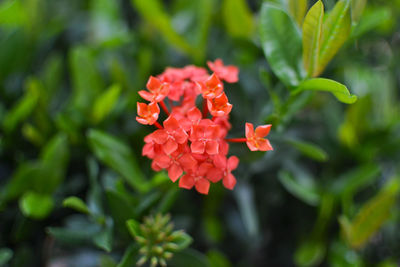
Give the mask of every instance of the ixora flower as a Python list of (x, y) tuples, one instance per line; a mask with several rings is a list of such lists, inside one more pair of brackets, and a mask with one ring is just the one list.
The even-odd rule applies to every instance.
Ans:
[[(200, 194), (208, 194), (211, 184), (221, 181), (224, 187), (231, 190), (236, 186), (236, 179), (232, 172), (238, 167), (239, 159), (235, 156), (229, 156), (229, 142), (235, 143), (244, 142), (251, 151), (268, 151), (273, 149), (266, 137), (271, 129), (271, 125), (261, 125), (254, 130), (253, 124), (245, 123), (245, 138), (227, 138), (231, 125), (229, 121), (229, 114), (234, 106), (228, 102), (228, 98), (224, 90), (223, 81), (230, 83), (238, 81), (238, 68), (234, 66), (225, 66), (222, 60), (218, 59), (213, 62), (208, 62), (209, 68), (214, 72), (210, 75), (205, 68), (190, 65), (183, 68), (168, 68), (161, 74), (156, 77), (151, 76), (146, 84), (148, 91), (142, 90), (138, 94), (151, 103), (137, 103), (138, 115), (135, 119), (140, 123), (146, 125), (153, 125), (158, 128), (143, 139), (145, 143), (141, 155), (146, 156), (152, 160), (152, 168), (156, 171), (167, 170), (168, 175), (172, 182), (178, 181), (179, 187), (187, 189), (195, 188)], [(196, 99), (199, 95), (203, 99), (202, 112), (196, 106)], [(160, 110), (159, 105), (166, 115), (162, 125), (156, 121), (160, 118)]]

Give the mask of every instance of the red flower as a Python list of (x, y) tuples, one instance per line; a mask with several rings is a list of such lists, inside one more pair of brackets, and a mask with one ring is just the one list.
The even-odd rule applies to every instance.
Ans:
[(212, 116), (218, 117), (221, 116), (225, 116), (229, 114), (232, 109), (232, 104), (228, 103), (228, 99), (225, 93), (224, 92), (221, 94), (213, 99), (208, 99), (207, 101), (207, 105), (208, 109)]
[(153, 102), (148, 105), (144, 103), (139, 103), (138, 101), (137, 106), (137, 112), (139, 116), (136, 117), (136, 120), (140, 123), (146, 125), (153, 125), (157, 120), (159, 116), (160, 110), (157, 104), (158, 103)]
[(169, 91), (169, 84), (167, 83), (163, 83), (158, 79), (152, 76), (150, 76), (146, 86), (147, 88), (150, 92), (143, 90), (142, 90), (138, 92), (141, 97), (148, 101), (153, 102), (160, 102), (168, 95)]
[(273, 149), (268, 139), (262, 138), (266, 136), (267, 136), (270, 131), (271, 127), (271, 125), (266, 125), (258, 126), (254, 132), (254, 128), (252, 123), (246, 123), (245, 127), (246, 131), (246, 136), (247, 142), (246, 140), (247, 145), (251, 151), (266, 151), (273, 150)]
[(157, 130), (154, 132), (152, 137), (155, 143), (162, 145), (162, 148), (166, 155), (170, 155), (178, 149), (178, 144), (183, 144), (187, 141), (188, 137), (187, 133), (184, 130), (179, 123), (174, 117), (170, 116), (164, 121), (163, 126), (164, 124), (164, 129)]
[[(139, 123), (153, 125), (159, 128), (144, 138), (145, 145), (142, 150), (142, 155), (152, 159), (151, 166), (154, 171), (166, 170), (171, 181), (175, 182), (179, 179), (179, 187), (189, 189), (194, 187), (200, 194), (208, 194), (211, 183), (216, 183), (222, 180), (223, 186), (231, 190), (236, 186), (236, 179), (232, 173), (237, 167), (240, 160), (235, 156), (228, 157), (229, 151), (229, 142), (246, 142), (251, 150), (273, 150), (268, 140), (264, 138), (269, 132), (271, 125), (260, 126), (254, 131), (252, 124), (246, 122), (246, 138), (226, 138), (231, 127), (228, 114), (231, 112), (232, 106), (223, 90), (223, 84), (220, 79), (230, 82), (236, 82), (238, 78), (238, 69), (233, 66), (224, 66), (220, 59), (207, 63), (215, 73), (209, 76), (206, 69), (190, 65), (183, 68), (168, 68), (156, 78), (151, 76), (146, 84), (148, 91), (139, 91), (140, 95), (151, 103), (137, 103), (137, 115), (136, 119)], [(163, 122), (163, 126), (157, 122), (161, 108), (168, 118)], [(201, 112), (196, 106), (196, 100), (200, 94), (203, 98), (203, 109)], [(210, 113), (213, 118), (208, 118)], [(170, 101), (164, 102), (165, 98)]]
[(208, 194), (209, 189), (210, 185), (210, 181), (206, 179), (206, 176), (212, 165), (208, 163), (203, 163), (195, 170), (197, 171), (189, 172), (181, 177), (179, 183), (179, 187), (187, 189), (191, 189), (194, 186), (199, 193), (204, 194)]
[(198, 82), (197, 85), (198, 88), (201, 92), (204, 98), (208, 99), (212, 99), (219, 95), (223, 90), (223, 85), (217, 76), (213, 73), (205, 82)]
[(223, 61), (220, 59), (216, 59), (215, 62), (208, 61), (207, 63), (209, 68), (216, 73), (218, 77), (225, 81), (229, 83), (234, 83), (238, 81), (238, 75), (239, 71), (238, 68), (232, 65), (226, 66), (224, 66)]
[(191, 152), (198, 154), (202, 154), (205, 152), (210, 155), (218, 154), (219, 145), (218, 140), (220, 133), (219, 134), (220, 129), (219, 125), (214, 125), (211, 121), (207, 120), (202, 120), (199, 125), (194, 125), (192, 128), (190, 137), (191, 145)]

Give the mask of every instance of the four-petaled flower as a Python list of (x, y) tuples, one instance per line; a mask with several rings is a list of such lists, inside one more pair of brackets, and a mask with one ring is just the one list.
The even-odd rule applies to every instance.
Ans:
[(222, 61), (221, 59), (217, 59), (213, 62), (209, 61), (207, 63), (209, 68), (213, 71), (222, 79), (229, 83), (234, 83), (238, 81), (238, 75), (239, 71), (237, 67), (232, 65), (225, 66)]
[(207, 105), (210, 112), (212, 116), (218, 117), (220, 116), (224, 116), (228, 115), (231, 111), (232, 110), (232, 106), (228, 101), (228, 99), (225, 93), (223, 93), (213, 99), (208, 99), (207, 101)]
[(139, 103), (138, 101), (137, 106), (137, 111), (138, 115), (135, 119), (140, 123), (146, 125), (153, 125), (157, 120), (159, 116), (160, 110), (157, 104), (158, 103), (153, 102), (147, 105), (146, 103)]
[(262, 138), (269, 134), (271, 127), (271, 125), (266, 125), (258, 126), (254, 132), (254, 125), (250, 123), (246, 123), (245, 128), (246, 133), (245, 133), (247, 141), (246, 140), (247, 145), (251, 151), (268, 151), (273, 150), (273, 149), (268, 139)]
[(146, 86), (149, 91), (142, 90), (138, 92), (141, 97), (148, 101), (153, 102), (161, 102), (169, 93), (169, 84), (167, 83), (162, 83), (159, 79), (152, 76), (150, 76)]
[(220, 95), (223, 90), (223, 85), (218, 76), (214, 73), (204, 82), (197, 82), (197, 86), (198, 88), (201, 92), (203, 97), (207, 99), (212, 99)]
[(212, 123), (212, 121), (206, 119), (201, 121), (199, 125), (194, 125), (192, 128), (190, 137), (191, 145), (191, 149), (192, 153), (201, 154), (205, 153), (212, 155), (218, 154), (219, 150), (219, 145), (218, 140), (220, 136), (220, 126)]
[(178, 144), (183, 144), (187, 141), (188, 135), (180, 125), (178, 121), (173, 117), (171, 116), (165, 120), (163, 124), (164, 129), (156, 130), (153, 134), (153, 139), (155, 143), (162, 145), (162, 148), (166, 155), (170, 155), (178, 149)]

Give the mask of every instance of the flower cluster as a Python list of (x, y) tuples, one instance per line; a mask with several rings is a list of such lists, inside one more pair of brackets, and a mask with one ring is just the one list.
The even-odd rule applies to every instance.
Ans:
[[(258, 126), (255, 130), (251, 123), (246, 123), (246, 138), (226, 138), (231, 127), (229, 120), (229, 114), (233, 107), (224, 91), (224, 82), (233, 83), (238, 81), (238, 68), (234, 66), (225, 66), (222, 60), (218, 59), (213, 62), (208, 62), (208, 67), (213, 71), (211, 75), (203, 68), (190, 65), (183, 68), (168, 68), (161, 74), (156, 77), (151, 76), (147, 83), (147, 90), (139, 91), (140, 96), (150, 103), (137, 103), (137, 121), (142, 124), (155, 126), (159, 128), (144, 138), (145, 143), (142, 154), (152, 160), (152, 168), (156, 171), (167, 170), (170, 179), (175, 183), (179, 178), (179, 187), (188, 189), (195, 188), (199, 193), (207, 194), (211, 183), (221, 182), (225, 187), (232, 190), (236, 183), (236, 179), (231, 172), (238, 167), (239, 159), (235, 156), (228, 157), (229, 147), (228, 142), (246, 142), (251, 151), (267, 151), (273, 149), (268, 140), (264, 138), (270, 131), (271, 125)], [(162, 125), (156, 121), (160, 118), (160, 106), (167, 116)], [(203, 106), (201, 112), (196, 105), (196, 100), (198, 96), (202, 96)]]

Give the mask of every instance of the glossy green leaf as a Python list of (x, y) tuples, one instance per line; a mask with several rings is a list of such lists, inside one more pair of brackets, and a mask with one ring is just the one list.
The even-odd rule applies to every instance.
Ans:
[(136, 220), (132, 219), (131, 219), (127, 221), (126, 222), (126, 227), (128, 228), (129, 232), (134, 239), (137, 236), (141, 236), (140, 231), (140, 225)]
[(88, 135), (89, 143), (92, 150), (98, 159), (123, 176), (127, 182), (134, 188), (142, 192), (147, 191), (148, 189), (148, 183), (145, 179), (136, 161), (133, 153), (128, 146), (113, 136), (97, 130), (89, 130)]
[(329, 79), (321, 78), (312, 78), (314, 79), (309, 79), (301, 83), (298, 87), (292, 94), (296, 94), (302, 91), (309, 90), (320, 91), (324, 91), (332, 93), (339, 101), (348, 104), (354, 104), (357, 100), (357, 96), (350, 93), (346, 86), (338, 82)]
[(387, 183), (383, 189), (375, 196), (362, 206), (356, 217), (352, 220), (351, 224), (342, 217), (341, 221), (341, 226), (348, 243), (354, 248), (362, 248), (368, 241), (381, 227), (385, 221), (389, 218), (391, 210), (395, 204), (399, 192), (400, 186), (399, 178), (396, 177)]
[(11, 110), (5, 115), (3, 123), (4, 130), (8, 132), (14, 130), (17, 125), (31, 115), (32, 112), (36, 106), (39, 98), (40, 93), (39, 84), (37, 80), (33, 79), (29, 79), (26, 83), (26, 91), (23, 97), (13, 106)]
[(19, 202), (19, 205), (22, 212), (25, 216), (35, 219), (43, 219), (49, 215), (49, 214), (52, 210), (54, 205), (52, 197), (49, 195), (44, 195), (33, 192), (26, 192), (22, 197)]
[(96, 98), (94, 104), (92, 112), (92, 117), (94, 122), (97, 123), (103, 120), (111, 111), (117, 102), (120, 95), (121, 89), (120, 85), (114, 84)]
[(187, 43), (185, 39), (178, 34), (174, 29), (172, 25), (170, 16), (166, 13), (160, 0), (145, 0), (147, 1), (139, 0), (131, 0), (132, 5), (135, 7), (138, 12), (142, 15), (144, 19), (161, 33), (166, 40), (179, 49), (189, 55), (195, 55), (198, 53)]
[(247, 38), (251, 37), (253, 30), (253, 17), (251, 12), (245, 0), (223, 0), (222, 7), (222, 14), (226, 29), (231, 36), (236, 37), (240, 37)]
[(13, 256), (13, 251), (11, 249), (5, 248), (0, 248), (0, 266), (4, 266), (9, 261)]
[(297, 149), (303, 154), (306, 156), (311, 158), (317, 161), (323, 162), (328, 160), (328, 155), (323, 149), (316, 145), (312, 143), (302, 141), (294, 140), (288, 140), (288, 144), (289, 143)]
[(318, 64), (318, 67), (315, 72), (313, 76), (319, 76), (344, 43), (348, 38), (350, 34), (351, 30), (351, 22), (350, 13), (349, 6), (350, 8), (349, 0), (341, 0), (336, 3), (334, 8), (326, 17), (323, 24), (322, 31), (322, 35), (320, 53)]
[(303, 79), (304, 75), (304, 71), (302, 68), (301, 59), (302, 51), (301, 34), (295, 23), (285, 11), (269, 3), (263, 3), (260, 15), (260, 35), (261, 43), (265, 56), (273, 71), (283, 83), (289, 86), (297, 86)]
[(367, 0), (351, 0), (351, 15), (353, 24), (357, 24), (360, 19), (365, 7), (367, 3)]
[(326, 252), (326, 248), (324, 244), (321, 242), (316, 242), (309, 241), (302, 243), (298, 249), (296, 251), (294, 256), (294, 260), (297, 266), (304, 267), (318, 266), (322, 261), (324, 257)]
[(308, 12), (304, 20), (303, 27), (302, 25), (303, 33), (302, 37), (303, 43), (303, 63), (309, 77), (314, 77), (315, 71), (318, 65), (318, 62), (321, 45), (322, 27), (323, 20), (324, 14), (324, 6), (322, 1), (317, 1), (311, 8)]
[(66, 207), (71, 208), (77, 211), (84, 213), (90, 213), (90, 212), (84, 201), (77, 197), (73, 196), (66, 198), (63, 202), (63, 206)]
[(288, 0), (288, 9), (290, 14), (295, 20), (299, 26), (302, 25), (305, 14), (306, 14), (308, 1), (306, 0)]
[(310, 205), (315, 206), (320, 202), (320, 196), (315, 184), (310, 181), (300, 180), (296, 179), (293, 175), (286, 171), (280, 171), (278, 177), (279, 181), (280, 181), (287, 191), (299, 199)]

